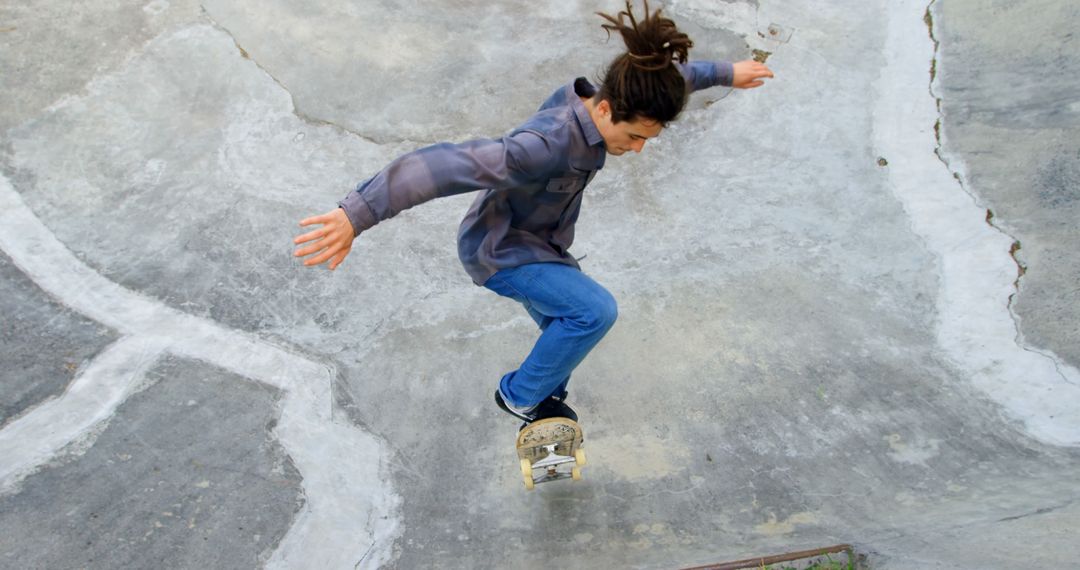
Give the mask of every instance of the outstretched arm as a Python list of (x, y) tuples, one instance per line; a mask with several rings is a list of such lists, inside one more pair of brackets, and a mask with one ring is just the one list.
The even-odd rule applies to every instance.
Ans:
[(531, 131), (523, 131), (498, 139), (480, 139), (457, 144), (443, 143), (427, 147), (405, 154), (392, 162), (378, 174), (362, 183), (339, 203), (339, 208), (325, 214), (304, 219), (300, 226), (319, 225), (323, 226), (295, 238), (294, 243), (302, 246), (293, 253), (297, 257), (313, 256), (303, 261), (306, 266), (316, 265), (329, 261), (329, 269), (336, 269), (350, 252), (353, 238), (382, 221), (390, 218), (402, 211), (435, 198), (483, 189), (502, 189), (520, 186), (548, 175), (558, 159), (557, 152), (542, 135)]
[(772, 71), (762, 63), (752, 60), (746, 60), (734, 63), (723, 61), (692, 61), (685, 64), (677, 64), (691, 90), (695, 91), (717, 86), (725, 86), (745, 89), (758, 87), (764, 84), (764, 79), (773, 77)]

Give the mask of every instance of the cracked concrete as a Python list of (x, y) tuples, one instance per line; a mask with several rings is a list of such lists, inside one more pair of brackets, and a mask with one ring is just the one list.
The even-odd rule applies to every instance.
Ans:
[[(1058, 73), (1068, 74), (1069, 66), (1057, 67), (1058, 63), (1075, 60), (1080, 48), (1071, 25), (1079, 15), (1076, 7), (1046, 1), (1026, 6), (1000, 6), (989, 12), (950, 18), (951, 6), (935, 7), (939, 20), (944, 19), (941, 35), (948, 40), (941, 50), (945, 66), (951, 61), (954, 80), (941, 82), (947, 145), (965, 184), (978, 189), (978, 201), (994, 213), (993, 223), (1023, 246), (1015, 252), (1022, 273), (1017, 292), (1009, 307), (1018, 322), (1018, 342), (1044, 353), (1053, 354), (1075, 367), (1080, 360), (1076, 278), (1079, 265), (1075, 253), (1075, 199), (1078, 177), (1068, 173), (1080, 172), (1075, 134), (1080, 124), (1080, 106), (1074, 103), (1080, 95), (1072, 81), (1056, 81)], [(990, 30), (1008, 42), (1022, 41), (1018, 30), (1037, 30), (1038, 37), (1046, 38), (1045, 45), (1026, 50), (1003, 50), (987, 39)], [(1036, 62), (1057, 62), (1037, 86), (1007, 80), (1009, 72)]]
[[(1013, 319), (1016, 345), (1025, 351), (1049, 363), (1053, 370), (1043, 374), (1044, 385), (1052, 391), (1054, 384), (1080, 388), (1080, 375), (1075, 368), (1050, 351), (1028, 346), (1024, 339), (1019, 315), (1015, 310), (1015, 303), (1021, 291), (1021, 283), (1028, 270), (1020, 258), (1022, 248), (1020, 240), (1005, 228), (996, 223), (993, 209), (987, 206), (985, 220), (987, 224), (1011, 242), (1008, 250), (1010, 259), (1015, 265), (1015, 278), (1012, 291), (1008, 297), (1008, 310)], [(928, 27), (934, 50), (931, 67), (930, 94), (935, 99), (938, 116), (934, 129), (936, 142), (935, 153), (952, 175), (961, 189), (970, 196), (973, 203), (982, 205), (983, 199), (969, 189), (961, 156), (957, 153), (947, 150), (942, 129), (944, 100), (936, 91), (940, 86), (936, 71), (941, 44), (935, 34), (934, 15), (936, 0), (927, 7), (924, 19)], [(1068, 405), (1064, 411), (1050, 403), (1043, 416), (1053, 418), (1068, 412)], [(1067, 395), (1055, 393), (1047, 397), (1052, 400), (1072, 399)], [(1048, 211), (1043, 213), (1053, 219), (1060, 217), (1060, 213)], [(941, 84), (947, 82), (947, 78), (942, 78)], [(958, 128), (962, 129), (966, 126), (961, 123)], [(1034, 376), (1039, 377), (1037, 371)]]
[[(752, 93), (717, 89), (695, 95), (686, 113), (640, 155), (610, 160), (588, 188), (574, 250), (587, 272), (614, 292), (621, 320), (575, 375), (570, 394), (588, 433), (585, 481), (522, 490), (510, 445), (515, 426), (490, 404), (492, 383), (530, 348), (536, 328), (519, 307), (472, 285), (457, 263), (453, 237), (471, 195), (428, 203), (364, 234), (338, 272), (302, 269), (290, 255), (297, 219), (327, 209), (351, 187), (398, 155), (428, 142), (500, 135), (528, 116), (553, 88), (579, 75), (593, 76), (614, 52), (587, 3), (233, 2), (150, 1), (70, 5), (49, 1), (0, 10), (0, 173), (0, 291), (4, 291), (0, 389), (0, 567), (97, 567), (488, 568), (545, 563), (568, 567), (674, 568), (845, 542), (868, 554), (875, 569), (1061, 566), (1076, 559), (1080, 459), (1075, 336), (1075, 136), (1073, 7), (1039, 0), (985, 8), (973, 2), (791, 2), (672, 0), (666, 8), (695, 39), (694, 57), (739, 59), (765, 53), (778, 78)], [(1055, 37), (1024, 52), (1004, 40), (1017, 24), (1025, 38)], [(1040, 70), (1039, 88), (1004, 80), (1014, 69)]]
[(370, 143), (375, 144), (385, 144), (392, 141), (384, 140), (377, 140), (350, 129), (345, 126), (326, 120), (313, 117), (301, 111), (295, 96), (288, 88), (265, 67), (251, 57), (250, 53), (242, 47), (233, 33), (214, 19), (204, 5), (200, 5), (204, 18), (217, 29), (228, 35), (232, 40), (242, 57), (251, 61), (289, 95), (292, 100), (293, 113), (300, 119), (314, 126), (330, 126)]
[[(175, 567), (234, 567), (266, 562), (303, 505), (300, 477), (279, 444), (266, 438), (264, 426), (275, 414), (276, 391), (218, 371), (205, 364), (168, 358), (141, 376), (147, 384), (130, 395), (91, 442), (79, 442), (78, 450), (56, 456), (47, 470), (25, 482), (19, 492), (0, 499), (0, 507), (6, 514), (0, 523), (4, 553), (0, 563), (10, 568), (30, 566), (19, 562), (33, 560), (36, 567), (107, 566), (152, 567), (167, 559)], [(70, 502), (53, 500), (55, 489), (78, 486), (85, 501)], [(214, 430), (213, 437), (205, 437), (207, 426), (220, 414), (229, 414), (229, 423)], [(138, 509), (112, 509), (114, 501), (136, 502)], [(215, 511), (229, 512), (227, 521), (215, 515)], [(94, 476), (98, 472), (109, 472), (109, 477)], [(219, 441), (235, 442), (221, 447)]]
[[(966, 186), (964, 178), (959, 170), (952, 166), (948, 155), (943, 147), (942, 126), (942, 111), (943, 99), (935, 90), (935, 82), (937, 78), (938, 57), (941, 47), (941, 43), (935, 35), (933, 15), (933, 9), (938, 0), (933, 0), (927, 8), (924, 19), (928, 28), (928, 32), (934, 46), (934, 56), (931, 62), (929, 92), (936, 102), (939, 117), (934, 126), (934, 132), (937, 143), (935, 153), (948, 169), (964, 192), (972, 196), (973, 201), (978, 201), (978, 196), (974, 195)], [(1017, 267), (1017, 277), (1013, 284), (1015, 292), (1009, 296), (1009, 311), (1013, 311), (1013, 305), (1020, 288), (1020, 282), (1027, 269), (1017, 254), (1022, 248), (1021, 243), (995, 222), (993, 210), (988, 208), (986, 212), (986, 223), (998, 231), (1012, 239), (1013, 243), (1009, 250), (1010, 256)], [(1019, 320), (1014, 313), (1017, 331), (1017, 343), (1022, 345)], [(1063, 372), (1062, 380), (1070, 381)], [(1050, 356), (1054, 361), (1057, 368), (1057, 358)]]

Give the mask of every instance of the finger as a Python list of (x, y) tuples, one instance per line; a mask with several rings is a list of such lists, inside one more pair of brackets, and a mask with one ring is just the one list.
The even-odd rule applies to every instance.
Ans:
[(303, 265), (307, 267), (318, 265), (322, 263), (326, 260), (325, 252), (323, 252), (318, 255), (304, 260)]
[(325, 236), (326, 232), (325, 228), (322, 228), (306, 233), (294, 238), (294, 244), (299, 244), (314, 240)]
[(320, 252), (328, 247), (326, 243), (320, 240), (297, 250), (294, 254), (295, 257), (303, 257)]
[(344, 260), (346, 256), (346, 252), (342, 252), (332, 258), (328, 266), (330, 270), (335, 270)]
[(331, 217), (323, 213), (322, 215), (312, 216), (301, 220), (300, 225), (302, 227), (314, 224), (325, 224)]
[(343, 262), (347, 258), (351, 251), (353, 243), (352, 241), (348, 241), (343, 243), (338, 252), (334, 257), (332, 261), (332, 268), (335, 268)]
[(325, 262), (333, 257), (337, 253), (337, 249), (326, 248), (315, 256), (304, 261), (304, 265), (307, 266), (317, 265)]

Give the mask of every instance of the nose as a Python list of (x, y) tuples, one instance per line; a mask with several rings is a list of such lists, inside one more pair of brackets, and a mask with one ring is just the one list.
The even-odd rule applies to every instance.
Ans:
[(632, 145), (632, 150), (637, 153), (641, 152), (645, 144), (646, 140), (637, 140)]

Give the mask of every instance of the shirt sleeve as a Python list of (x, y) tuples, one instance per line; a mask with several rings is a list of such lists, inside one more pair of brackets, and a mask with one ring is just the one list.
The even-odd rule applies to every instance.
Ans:
[(357, 235), (404, 210), (433, 199), (483, 189), (504, 189), (516, 187), (548, 177), (556, 167), (557, 155), (550, 141), (541, 134), (533, 131), (521, 131), (500, 139), (479, 139), (456, 144), (442, 143), (419, 149), (397, 158), (375, 176), (363, 182), (338, 203), (348, 217)]
[(733, 82), (733, 64), (726, 61), (692, 61), (685, 64), (676, 64), (684, 76), (691, 91), (696, 91), (719, 85), (731, 87)]

